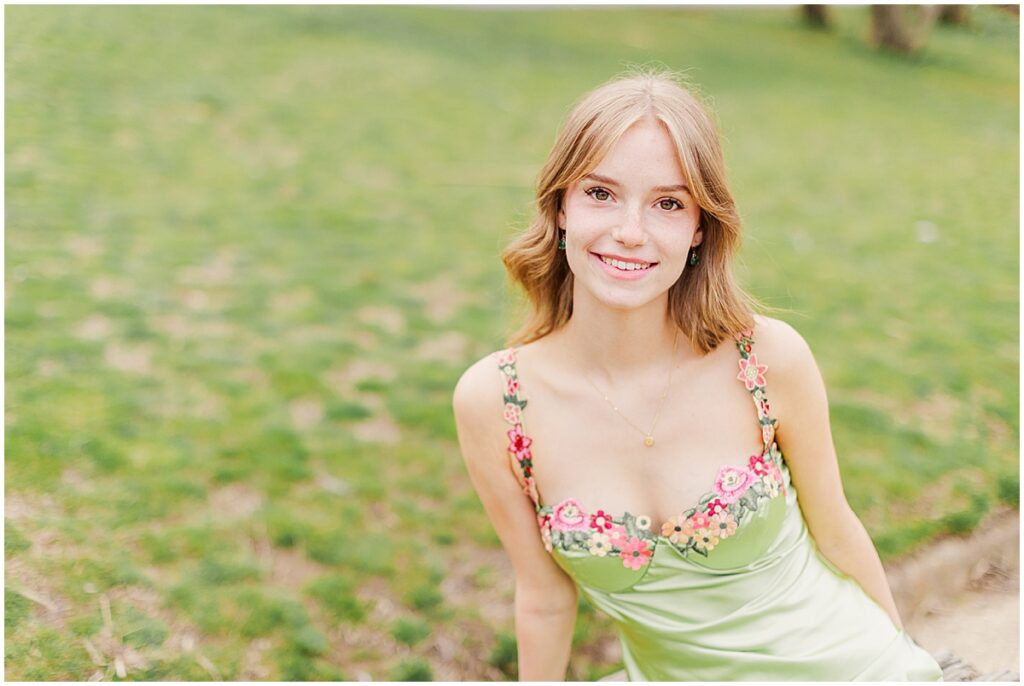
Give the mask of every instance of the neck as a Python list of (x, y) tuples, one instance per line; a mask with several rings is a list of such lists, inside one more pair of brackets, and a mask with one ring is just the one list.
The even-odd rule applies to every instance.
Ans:
[(558, 333), (568, 349), (573, 351), (573, 366), (610, 386), (628, 385), (634, 379), (657, 377), (666, 377), (674, 366), (686, 360), (701, 356), (694, 349), (689, 339), (668, 315), (667, 295), (640, 308), (628, 309), (612, 309), (584, 298), (575, 300), (572, 317)]

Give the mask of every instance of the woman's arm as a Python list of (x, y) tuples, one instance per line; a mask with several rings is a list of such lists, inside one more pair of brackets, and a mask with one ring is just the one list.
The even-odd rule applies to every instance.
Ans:
[(534, 507), (513, 472), (507, 449), (507, 425), (503, 419), (502, 389), (499, 371), (493, 359), (486, 356), (467, 370), (459, 380), (453, 396), (453, 407), (461, 452), (471, 480), (488, 516), (512, 563), (515, 575), (515, 625), (518, 649), (519, 680), (561, 681), (565, 679), (578, 605), (576, 585), (554, 561), (542, 543)]
[(846, 500), (829, 422), (829, 413), (825, 385), (812, 353), (803, 337), (789, 325), (779, 320), (758, 317), (760, 337), (755, 332), (755, 341), (766, 343), (763, 360), (769, 365), (767, 392), (773, 415), (778, 421), (776, 440), (784, 455), (799, 496), (799, 503), (809, 530), (820, 551), (839, 569), (854, 579), (890, 616), (897, 627), (903, 628), (886, 576), (876, 549), (866, 530)]

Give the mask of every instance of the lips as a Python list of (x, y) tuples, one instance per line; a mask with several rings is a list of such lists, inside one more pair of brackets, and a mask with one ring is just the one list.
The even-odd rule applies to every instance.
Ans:
[[(652, 262), (648, 263), (631, 257), (628, 262), (620, 261), (617, 257), (611, 256), (616, 264), (611, 264), (605, 260), (603, 256), (597, 253), (592, 252), (590, 255), (600, 270), (617, 280), (623, 280), (630, 281), (644, 278), (656, 269), (658, 263)], [(632, 265), (647, 265), (644, 267), (638, 266), (632, 269)]]

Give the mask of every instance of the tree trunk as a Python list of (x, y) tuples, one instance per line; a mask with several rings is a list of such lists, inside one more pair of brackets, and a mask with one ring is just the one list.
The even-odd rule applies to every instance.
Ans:
[(942, 5), (938, 17), (938, 21), (943, 24), (959, 26), (967, 26), (970, 22), (970, 7), (965, 5)]
[(920, 49), (925, 43), (932, 26), (940, 10), (940, 6), (930, 5), (871, 5), (871, 41), (877, 47), (901, 54), (910, 54)]
[(801, 13), (805, 24), (811, 28), (820, 29), (826, 29), (830, 27), (825, 5), (812, 5), (806, 4), (801, 6)]

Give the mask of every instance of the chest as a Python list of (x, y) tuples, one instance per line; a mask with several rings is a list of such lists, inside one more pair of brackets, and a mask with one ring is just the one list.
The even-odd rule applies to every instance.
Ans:
[[(723, 478), (735, 478), (730, 474), (723, 475), (723, 468), (747, 466), (750, 457), (764, 452), (763, 436), (756, 399), (736, 378), (738, 367), (715, 360), (676, 379), (662, 405), (660, 392), (643, 391), (608, 400), (597, 390), (579, 384), (563, 385), (520, 372), (521, 396), (529, 402), (523, 413), (524, 430), (532, 439), (533, 473), (541, 504), (553, 506), (572, 497), (587, 512), (631, 513), (648, 517), (657, 526), (693, 506)], [(652, 446), (644, 445), (644, 437), (657, 417)]]

